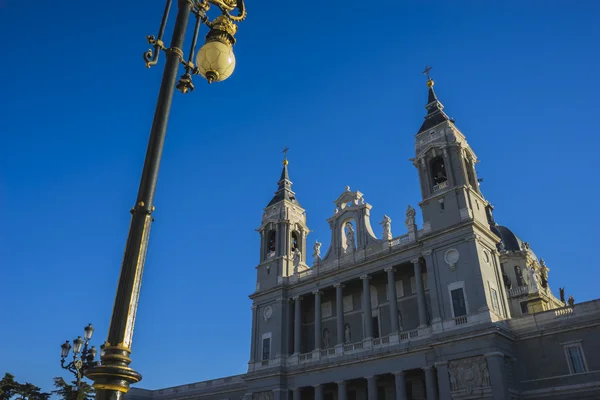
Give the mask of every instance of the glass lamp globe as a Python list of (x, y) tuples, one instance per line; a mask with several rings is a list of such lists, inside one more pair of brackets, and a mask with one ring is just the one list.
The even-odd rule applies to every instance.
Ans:
[(66, 358), (68, 355), (71, 348), (71, 346), (69, 343), (69, 341), (67, 341), (61, 345), (61, 358)]
[(89, 324), (84, 329), (84, 339), (88, 342), (91, 338), (94, 331), (94, 329), (91, 323)]
[(196, 61), (197, 63), (198, 73), (208, 80), (209, 83), (222, 81), (228, 78), (234, 71), (236, 62), (232, 47), (219, 41), (212, 41), (204, 44), (199, 50)]
[(73, 350), (75, 354), (77, 354), (81, 352), (82, 347), (84, 343), (83, 339), (79, 336), (74, 340), (73, 341)]

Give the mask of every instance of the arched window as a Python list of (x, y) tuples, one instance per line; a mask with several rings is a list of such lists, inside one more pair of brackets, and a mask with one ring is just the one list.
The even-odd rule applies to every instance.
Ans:
[(443, 157), (439, 156), (434, 158), (431, 162), (431, 173), (434, 186), (435, 185), (439, 185), (447, 181), (447, 175)]
[(518, 287), (525, 286), (525, 285), (522, 274), (521, 268), (517, 265), (515, 267), (514, 265), (514, 270), (517, 282), (517, 285)]
[(299, 236), (298, 232), (294, 231), (291, 236), (291, 252), (294, 253), (296, 249), (302, 251), (300, 244)]
[(266, 253), (267, 257), (274, 255), (276, 251), (276, 234), (275, 230), (271, 230), (268, 234), (267, 239), (267, 249)]

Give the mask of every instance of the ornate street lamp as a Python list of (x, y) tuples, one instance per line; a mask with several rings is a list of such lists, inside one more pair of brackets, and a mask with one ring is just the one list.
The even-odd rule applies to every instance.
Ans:
[[(83, 399), (84, 393), (81, 387), (81, 381), (87, 369), (88, 369), (98, 364), (95, 360), (97, 352), (95, 347), (88, 348), (89, 340), (90, 342), (94, 329), (91, 323), (84, 328), (84, 335), (83, 339), (79, 336), (73, 340), (73, 346), (67, 341), (61, 345), (61, 367), (73, 373), (76, 379), (77, 389), (77, 399), (79, 400)], [(73, 360), (66, 364), (65, 365), (65, 360), (68, 356), (72, 347), (73, 349)]]
[[(148, 36), (148, 42), (154, 47), (143, 54), (147, 68), (156, 65), (161, 51), (165, 52), (166, 60), (136, 202), (131, 211), (132, 217), (107, 339), (101, 355), (101, 364), (85, 369), (85, 375), (93, 380), (97, 399), (120, 400), (132, 384), (141, 381), (141, 375), (130, 367), (131, 346), (143, 270), (154, 208), (153, 204), (160, 162), (173, 95), (175, 88), (184, 93), (193, 91), (192, 75), (200, 74), (210, 83), (224, 80), (231, 75), (235, 66), (235, 59), (232, 49), (237, 29), (236, 23), (245, 19), (246, 12), (243, 0), (177, 0), (178, 10), (169, 48), (164, 45), (163, 37), (172, 1), (167, 0), (157, 37)], [(187, 60), (182, 49), (190, 15), (195, 16), (195, 27)], [(209, 28), (204, 45), (198, 51), (195, 65), (194, 57), (198, 33), (202, 23)], [(207, 15), (212, 5), (222, 13), (211, 21)], [(178, 81), (177, 77), (180, 63), (185, 71)]]

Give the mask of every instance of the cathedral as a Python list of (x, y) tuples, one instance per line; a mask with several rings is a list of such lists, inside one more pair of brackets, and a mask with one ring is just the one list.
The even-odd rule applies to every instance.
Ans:
[[(415, 209), (408, 204), (404, 222), (393, 225), (389, 216), (378, 222), (384, 231), (380, 238), (373, 233), (369, 204), (362, 193), (347, 186), (335, 201), (336, 209), (328, 219), (332, 235), (328, 249), (319, 243), (309, 244), (306, 214), (292, 188), (286, 157), (276, 192), (263, 211), (260, 227), (260, 254), (253, 300), (250, 357), (246, 374), (156, 390), (134, 388), (125, 396), (130, 400), (315, 400), (600, 399), (600, 300), (576, 304), (571, 296), (567, 300), (561, 287), (557, 298), (551, 290), (548, 265), (534, 253), (531, 245), (494, 220), (492, 207), (481, 191), (476, 169), (477, 156), (451, 118), (447, 116), (435, 92), (433, 79), (427, 81), (426, 117), (416, 135), (413, 163), (420, 180), (422, 225), (417, 224)], [(307, 253), (312, 252), (312, 266), (307, 263)]]

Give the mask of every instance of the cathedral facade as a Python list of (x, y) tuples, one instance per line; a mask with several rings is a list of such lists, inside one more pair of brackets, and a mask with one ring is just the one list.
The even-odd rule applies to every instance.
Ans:
[[(415, 137), (415, 153), (412, 162), (419, 176), (422, 199), (419, 204), (424, 222), (418, 227), (413, 206), (407, 206), (405, 221), (395, 225), (386, 215), (381, 222), (383, 233), (380, 239), (373, 232), (369, 205), (361, 192), (346, 188), (335, 201), (336, 209), (328, 220), (332, 234), (328, 250), (317, 242), (309, 246), (306, 214), (292, 189), (286, 158), (276, 193), (264, 210), (260, 227), (260, 256), (252, 308), (252, 338), (247, 374), (157, 390), (132, 389), (125, 397), (135, 400), (197, 399), (202, 400), (307, 400), (600, 399), (600, 300), (576, 304), (572, 297), (565, 299), (563, 288), (555, 298), (548, 279), (549, 268), (543, 259), (538, 259), (529, 244), (493, 220), (493, 209), (480, 190), (476, 169), (477, 157), (463, 135), (444, 111), (429, 79), (425, 120)], [(312, 266), (306, 263), (309, 250), (313, 256)]]

